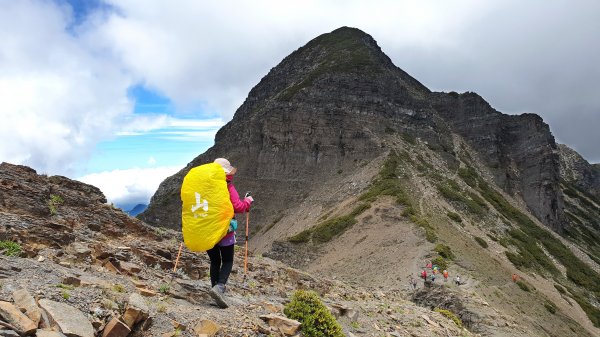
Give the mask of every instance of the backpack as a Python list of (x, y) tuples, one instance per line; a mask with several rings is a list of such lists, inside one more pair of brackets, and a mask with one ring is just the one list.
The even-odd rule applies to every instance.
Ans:
[(192, 168), (185, 176), (182, 185), (180, 194), (182, 203), (182, 232), (185, 245), (190, 251), (206, 251), (213, 248), (228, 232), (230, 221), (234, 215), (233, 205), (231, 203), (224, 170), (219, 164), (210, 163)]

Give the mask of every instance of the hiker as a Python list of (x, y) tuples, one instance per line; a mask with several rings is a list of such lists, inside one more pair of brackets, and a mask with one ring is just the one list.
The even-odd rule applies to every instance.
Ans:
[(431, 282), (434, 283), (435, 281), (435, 274), (431, 274)]
[(437, 274), (438, 272), (438, 266), (434, 266), (433, 269), (433, 274)]
[(411, 275), (410, 282), (411, 287), (412, 285), (412, 287), (414, 291), (417, 287), (417, 280), (412, 276)]
[[(222, 240), (217, 243), (213, 248), (207, 251), (210, 261), (210, 267), (211, 289), (209, 293), (220, 308), (227, 308), (228, 306), (224, 299), (225, 286), (232, 269), (234, 253), (234, 246), (236, 242), (235, 233), (238, 225), (234, 217), (230, 223), (229, 231)], [(249, 211), (251, 205), (254, 200), (251, 196), (245, 197), (242, 201), (233, 184), (233, 177), (237, 170), (236, 168), (232, 166), (228, 160), (223, 158), (217, 158), (214, 162), (220, 165), (225, 172), (229, 196), (235, 213), (241, 213)]]
[(432, 265), (433, 266), (431, 262), (429, 262), (426, 264), (426, 268), (431, 269), (432, 269)]
[(444, 282), (447, 282), (449, 275), (448, 271), (444, 269), (443, 272)]
[(460, 284), (460, 277), (458, 274), (455, 279), (455, 283), (458, 287)]
[(519, 278), (519, 276), (517, 274), (513, 273), (512, 276), (512, 280), (513, 282), (517, 282)]
[(422, 277), (425, 282), (427, 279), (427, 274), (426, 270), (422, 270), (421, 275), (421, 279)]

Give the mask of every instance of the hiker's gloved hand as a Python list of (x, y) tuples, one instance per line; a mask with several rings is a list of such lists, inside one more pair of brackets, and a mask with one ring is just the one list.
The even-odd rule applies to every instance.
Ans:
[(250, 201), (250, 203), (253, 203), (254, 201), (253, 197), (251, 196), (246, 197), (245, 199)]

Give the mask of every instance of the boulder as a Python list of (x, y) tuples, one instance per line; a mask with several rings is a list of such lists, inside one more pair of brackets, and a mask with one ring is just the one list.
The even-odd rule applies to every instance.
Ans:
[(38, 326), (41, 318), (41, 312), (35, 300), (31, 294), (25, 289), (19, 289), (12, 294), (15, 306), (27, 315), (32, 321), (36, 327)]
[(195, 332), (197, 336), (205, 335), (209, 337), (213, 336), (219, 331), (220, 327), (219, 325), (214, 322), (210, 320), (203, 320), (199, 322), (198, 322), (194, 328), (194, 332)]
[(4, 318), (5, 321), (10, 324), (16, 329), (19, 334), (24, 335), (31, 335), (37, 330), (37, 325), (17, 308), (17, 307), (12, 304), (8, 302), (0, 301), (0, 317)]
[(270, 325), (268, 326), (274, 327), (286, 335), (291, 336), (295, 335), (299, 329), (301, 324), (300, 322), (284, 317), (272, 314), (267, 315), (262, 315), (259, 317)]
[(144, 298), (140, 294), (132, 293), (129, 298), (128, 304), (123, 315), (123, 320), (128, 327), (131, 328), (137, 323), (142, 321), (148, 318), (149, 314), (149, 309), (145, 302)]
[(111, 321), (105, 327), (103, 332), (102, 337), (124, 337), (128, 335), (131, 331), (129, 327), (123, 322), (116, 317), (113, 317)]
[(71, 306), (66, 304), (45, 299), (41, 299), (39, 302), (40, 307), (44, 309), (48, 314), (51, 320), (55, 322), (63, 333), (68, 336), (89, 337), (94, 337), (94, 329), (92, 325), (83, 313), (77, 309)]

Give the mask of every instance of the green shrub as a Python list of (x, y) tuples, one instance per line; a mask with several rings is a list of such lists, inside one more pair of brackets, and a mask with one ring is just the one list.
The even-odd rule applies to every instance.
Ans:
[(465, 183), (474, 188), (478, 187), (477, 186), (478, 181), (480, 180), (479, 176), (476, 171), (472, 168), (470, 167), (466, 167), (468, 168), (459, 168), (458, 170), (458, 174)]
[(294, 243), (305, 243), (309, 241), (310, 239), (311, 234), (311, 230), (310, 229), (306, 229), (297, 234), (293, 236), (288, 238), (288, 241)]
[(411, 215), (410, 218), (411, 221), (419, 226), (425, 230), (425, 234), (426, 240), (432, 243), (436, 242), (437, 240), (437, 236), (435, 232), (435, 231), (431, 225), (427, 220), (416, 215)]
[(64, 203), (64, 199), (61, 196), (52, 194), (51, 193), (49, 201), (47, 202), (49, 209), (51, 215), (56, 215), (57, 213), (58, 206)]
[(449, 201), (461, 206), (465, 207), (468, 211), (476, 215), (485, 215), (488, 208), (486, 203), (480, 197), (475, 194), (471, 192), (466, 192), (462, 191), (456, 182), (452, 180), (446, 180), (445, 182), (437, 185), (437, 188), (441, 195)]
[(530, 288), (530, 285), (523, 281), (519, 280), (515, 282), (516, 283), (520, 289), (527, 292), (531, 292), (532, 290), (532, 288)]
[(448, 264), (446, 260), (443, 257), (439, 256), (431, 260), (432, 264), (433, 265), (437, 265), (439, 268), (439, 270), (443, 270), (448, 269)]
[(321, 243), (329, 242), (334, 236), (342, 234), (346, 230), (357, 222), (355, 218), (349, 215), (339, 217), (330, 219), (320, 224), (313, 228), (313, 233), (312, 237), (314, 241)]
[(434, 311), (437, 312), (450, 319), (460, 328), (464, 327), (463, 326), (463, 324), (461, 320), (457, 315), (450, 311), (445, 309), (435, 308)]
[(302, 325), (302, 335), (309, 337), (317, 336), (320, 337), (344, 337), (341, 327), (329, 310), (322, 302), (319, 297), (315, 292), (302, 290), (297, 290), (293, 295), (290, 302), (285, 306), (284, 313), (288, 318), (298, 320)]
[[(397, 203), (408, 206), (412, 206), (410, 200), (404, 191), (399, 180), (397, 171), (402, 161), (400, 156), (392, 151), (384, 163), (383, 167), (379, 173), (377, 178), (373, 181), (367, 192), (366, 192), (359, 197), (359, 200), (370, 202), (374, 201), (377, 197), (386, 195), (391, 196), (396, 198)], [(408, 157), (408, 153), (402, 153)]]
[(370, 203), (363, 203), (358, 206), (354, 208), (350, 214), (353, 217), (355, 217), (361, 214), (372, 206), (371, 205)]
[(12, 241), (6, 240), (4, 241), (0, 241), (0, 251), (3, 251), (3, 254), (7, 256), (18, 256), (21, 254), (22, 250), (21, 246), (17, 243)]
[(446, 245), (442, 244), (437, 244), (434, 250), (436, 252), (441, 256), (447, 259), (451, 259), (450, 260), (454, 259), (454, 255), (452, 252), (450, 247)]
[(488, 248), (488, 245), (486, 241), (480, 237), (476, 236), (474, 238), (477, 243), (482, 247), (484, 248)]
[(462, 220), (460, 216), (460, 215), (454, 212), (447, 212), (447, 216), (454, 221), (461, 224)]
[(170, 285), (165, 283), (162, 283), (159, 288), (159, 292), (164, 294), (168, 294), (170, 290)]
[(544, 303), (544, 307), (552, 314), (555, 314), (557, 310), (557, 309), (556, 305), (552, 302), (548, 300)]

